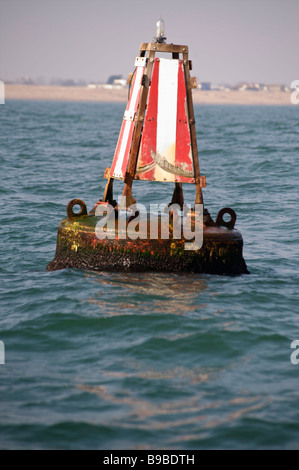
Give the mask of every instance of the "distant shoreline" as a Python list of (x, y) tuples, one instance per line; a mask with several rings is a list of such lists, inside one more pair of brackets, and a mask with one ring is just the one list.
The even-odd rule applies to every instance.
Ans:
[[(126, 102), (128, 98), (128, 88), (113, 89), (97, 88), (92, 88), (76, 86), (49, 86), (33, 85), (5, 84), (5, 100), (34, 100), (57, 101), (74, 101), (97, 102)], [(290, 97), (292, 92), (276, 91), (221, 91), (212, 90), (210, 91), (204, 91), (195, 89), (192, 91), (194, 104), (218, 104), (241, 105), (291, 105)]]

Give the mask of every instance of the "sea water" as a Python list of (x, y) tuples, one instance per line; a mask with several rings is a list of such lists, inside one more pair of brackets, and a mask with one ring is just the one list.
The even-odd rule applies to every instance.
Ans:
[[(125, 108), (125, 103), (76, 103), (20, 101), (7, 101), (0, 109), (1, 214), (0, 289), (0, 340), (5, 357), (0, 365), (0, 447), (4, 449), (223, 449), (299, 448), (299, 351), (290, 347), (294, 340), (299, 340), (298, 237), (298, 194), (299, 106), (195, 106), (195, 112), (201, 174), (206, 176), (207, 188), (203, 190), (205, 204), (214, 219), (221, 207), (232, 207), (237, 213), (236, 228), (243, 234), (245, 259), (251, 274), (237, 277), (185, 274), (94, 272), (69, 269), (47, 273), (46, 266), (54, 258), (58, 224), (66, 215), (66, 205), (73, 198), (83, 199), (89, 211), (105, 189), (104, 169), (111, 164)], [(133, 195), (142, 204), (170, 202), (173, 185), (154, 182), (134, 182)], [(194, 186), (185, 184), (184, 188), (185, 202), (194, 203)], [(115, 182), (115, 195), (121, 194), (123, 183)]]

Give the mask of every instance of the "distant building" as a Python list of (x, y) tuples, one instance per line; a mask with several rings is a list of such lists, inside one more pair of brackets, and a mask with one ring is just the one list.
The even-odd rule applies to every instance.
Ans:
[(247, 88), (248, 91), (259, 91), (260, 89), (260, 85), (257, 83), (251, 83), (253, 84), (249, 84)]
[(122, 79), (116, 79), (113, 81), (113, 85), (117, 85), (123, 87), (125, 87), (127, 84), (127, 80), (125, 79), (120, 78)]
[(274, 92), (281, 91), (281, 84), (269, 84), (271, 85), (267, 85), (267, 90), (270, 92)]
[(17, 80), (17, 84), (18, 83), (26, 85), (33, 85), (35, 84), (34, 80), (27, 76), (23, 77), (22, 77)]
[(72, 79), (65, 79), (67, 80), (62, 80), (61, 85), (62, 86), (76, 86), (76, 84), (74, 80)]
[(210, 84), (210, 90), (217, 91), (221, 90), (220, 89), (220, 86), (217, 84)]
[(242, 91), (246, 91), (248, 88), (248, 84), (246, 83), (241, 83), (236, 86), (237, 90)]
[(260, 90), (265, 91), (267, 91), (267, 85), (263, 83), (261, 83), (259, 84)]
[(116, 79), (117, 80), (122, 79), (122, 75), (111, 75), (108, 79), (106, 83), (109, 85), (112, 85)]
[(200, 82), (198, 86), (198, 89), (199, 87), (202, 91), (206, 91), (211, 89), (211, 83), (209, 82)]

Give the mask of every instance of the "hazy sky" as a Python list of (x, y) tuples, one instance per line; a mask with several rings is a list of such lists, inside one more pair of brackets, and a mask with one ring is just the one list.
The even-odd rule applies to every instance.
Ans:
[(0, 79), (14, 79), (21, 76), (42, 77), (48, 80), (55, 77), (91, 80), (104, 82), (111, 74), (122, 74), (125, 78), (134, 68), (134, 61), (141, 42), (151, 42), (155, 32), (155, 24), (161, 15), (166, 24), (165, 30), (168, 42), (188, 45), (193, 65), (193, 75), (204, 81), (235, 83), (240, 80), (289, 84), (299, 77), (299, 0), (149, 0), (20, 0), (0, 0)]

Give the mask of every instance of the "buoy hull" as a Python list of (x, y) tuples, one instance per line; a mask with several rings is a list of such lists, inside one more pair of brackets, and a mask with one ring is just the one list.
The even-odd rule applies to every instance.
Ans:
[(134, 240), (128, 239), (98, 239), (95, 232), (95, 228), (99, 218), (88, 215), (71, 220), (63, 218), (58, 229), (56, 253), (54, 258), (47, 266), (48, 271), (70, 268), (98, 271), (129, 271), (133, 272), (148, 271), (171, 272), (186, 272), (229, 275), (249, 274), (243, 255), (243, 242), (242, 235), (238, 230), (215, 226), (203, 227), (203, 244), (199, 250), (184, 250), (184, 240), (164, 239), (138, 239)]

